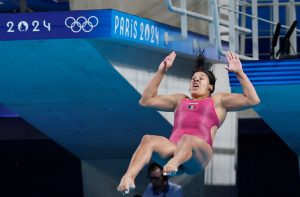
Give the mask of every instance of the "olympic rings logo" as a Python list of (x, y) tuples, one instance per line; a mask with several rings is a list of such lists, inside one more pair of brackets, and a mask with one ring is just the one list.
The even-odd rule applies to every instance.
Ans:
[(90, 33), (93, 29), (93, 28), (97, 26), (99, 21), (97, 17), (95, 16), (90, 16), (89, 18), (83, 17), (85, 16), (81, 16), (76, 19), (73, 17), (67, 17), (65, 20), (65, 26), (71, 29), (73, 31), (71, 32), (77, 33), (81, 31), (81, 30), (88, 33), (89, 31)]

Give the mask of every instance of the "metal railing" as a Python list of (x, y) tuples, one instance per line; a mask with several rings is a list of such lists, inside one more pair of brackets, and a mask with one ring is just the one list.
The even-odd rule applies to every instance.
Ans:
[[(226, 54), (222, 47), (220, 25), (228, 28), (229, 42), (229, 50), (237, 52), (239, 50), (241, 59), (248, 60), (259, 59), (259, 52), (258, 21), (265, 22), (275, 26), (279, 20), (279, 6), (286, 6), (289, 10), (289, 21), (296, 20), (296, 11), (295, 6), (300, 5), (300, 3), (293, 0), (289, 0), (289, 2), (284, 3), (277, 0), (273, 0), (273, 3), (260, 3), (256, 0), (252, 0), (251, 4), (246, 1), (240, 1), (228, 0), (228, 7), (222, 6), (218, 4), (218, 0), (208, 0), (211, 12), (211, 16), (209, 16), (194, 12), (186, 9), (186, 0), (180, 0), (180, 7), (173, 6), (172, 0), (165, 0), (166, 5), (170, 11), (177, 13), (181, 15), (181, 36), (173, 37), (169, 36), (167, 32), (165, 34), (165, 40), (166, 44), (170, 41), (187, 38), (187, 16), (195, 18), (209, 22), (210, 29), (209, 38), (210, 44), (214, 45), (220, 55)], [(273, 6), (273, 17), (276, 22), (265, 19), (258, 16), (258, 6)], [(245, 49), (245, 42), (246, 36), (244, 35), (252, 33), (252, 57), (246, 56), (244, 55)], [(219, 9), (223, 9), (228, 11), (228, 21), (219, 18)], [(245, 17), (250, 17), (252, 20), (252, 29), (250, 29), (245, 27)], [(291, 38), (293, 49), (297, 51), (297, 41), (296, 34), (293, 34)], [(252, 14), (246, 13), (245, 8), (251, 6)], [(242, 19), (241, 22), (242, 26), (238, 26), (238, 15), (241, 15)], [(238, 4), (242, 4), (241, 6), (242, 12), (234, 8), (239, 8)], [(289, 26), (282, 25), (281, 27), (288, 29)], [(300, 32), (300, 29), (295, 29), (295, 32)], [(241, 37), (241, 43), (239, 43), (239, 37)], [(290, 24), (292, 22), (286, 22)]]

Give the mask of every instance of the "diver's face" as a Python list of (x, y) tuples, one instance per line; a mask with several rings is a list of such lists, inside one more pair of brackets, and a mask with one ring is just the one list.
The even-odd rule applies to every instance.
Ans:
[(190, 93), (193, 99), (194, 98), (202, 97), (206, 96), (210, 96), (210, 91), (212, 90), (213, 86), (209, 84), (209, 79), (207, 75), (203, 72), (195, 72), (193, 76), (190, 83)]

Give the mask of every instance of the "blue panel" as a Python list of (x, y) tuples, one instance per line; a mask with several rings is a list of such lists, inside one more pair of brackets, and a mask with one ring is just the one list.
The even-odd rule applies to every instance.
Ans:
[[(243, 67), (245, 72), (254, 85), (269, 85), (292, 84), (300, 84), (300, 59), (294, 59), (292, 60), (276, 60), (254, 61), (243, 61)], [(230, 72), (230, 82), (231, 86), (238, 86), (240, 85), (236, 77)]]
[[(112, 38), (117, 39), (117, 41), (130, 42), (137, 45), (141, 45), (155, 47), (163, 49), (173, 50), (187, 54), (191, 55), (195, 55), (198, 51), (193, 48), (195, 41), (202, 43), (208, 43), (208, 37), (197, 34), (188, 31), (188, 36), (186, 39), (175, 41), (169, 42), (167, 45), (165, 42), (165, 33), (168, 33), (169, 36), (180, 36), (181, 32), (179, 29), (150, 20), (125, 13), (113, 10), (112, 17)], [(224, 61), (224, 58), (219, 56), (216, 48), (212, 46), (207, 46), (205, 49), (207, 57), (211, 59)], [(228, 44), (223, 43), (224, 50), (228, 50)]]
[(102, 10), (101, 12), (97, 11), (83, 11), (61, 12), (30, 13), (22, 14), (1, 14), (0, 29), (0, 40), (21, 40), (42, 39), (65, 38), (75, 38), (98, 37), (104, 37), (110, 35), (111, 17), (111, 10)]
[(112, 36), (119, 39), (134, 42), (138, 44), (144, 44), (153, 46), (162, 47), (164, 46), (164, 43), (162, 39), (163, 37), (163, 33), (164, 25), (161, 24), (148, 19), (146, 19), (132, 15), (121, 12), (115, 11), (113, 11), (112, 18), (113, 22), (112, 23)]
[[(187, 39), (179, 41), (171, 42), (170, 43), (169, 47), (165, 43), (164, 35), (167, 31), (170, 36), (180, 36), (181, 32), (176, 28), (170, 26), (155, 22), (151, 20), (135, 16), (121, 12), (113, 11), (112, 20), (112, 37), (117, 38), (124, 41), (129, 41), (133, 42), (137, 44), (142, 44), (162, 48), (176, 48), (178, 52), (179, 51), (185, 52), (193, 54), (194, 52), (191, 46), (193, 46), (193, 39), (198, 40), (205, 41), (209, 40), (207, 36), (201, 36), (190, 32)], [(210, 53), (209, 51), (206, 52)]]
[[(208, 45), (208, 40), (207, 36), (203, 36), (190, 32), (188, 34), (188, 38), (181, 40), (165, 43), (165, 32), (172, 36), (180, 36), (181, 32), (179, 29), (150, 20), (121, 12), (113, 10), (89, 10), (87, 11), (53, 12), (37, 13), (15, 14), (1, 14), (0, 29), (0, 40), (25, 40), (48, 39), (77, 38), (93, 38), (108, 39), (119, 42), (147, 47), (154, 47), (170, 51), (171, 50), (194, 56), (198, 51), (194, 46), (196, 41), (199, 45), (206, 46), (206, 55), (209, 59), (225, 61), (223, 57), (219, 57), (217, 50), (214, 46)], [(227, 50), (228, 46), (224, 43), (223, 50)]]

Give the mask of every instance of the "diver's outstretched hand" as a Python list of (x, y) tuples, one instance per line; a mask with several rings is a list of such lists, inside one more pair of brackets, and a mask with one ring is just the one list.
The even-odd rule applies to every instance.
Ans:
[(233, 72), (237, 74), (238, 73), (243, 71), (242, 66), (242, 65), (238, 56), (238, 55), (230, 51), (229, 50), (226, 54), (226, 58), (227, 58), (228, 65), (224, 67), (230, 72)]
[(176, 55), (176, 54), (174, 51), (172, 52), (167, 56), (165, 58), (160, 64), (159, 66), (159, 70), (163, 72), (167, 72), (168, 70), (172, 65), (175, 59)]

